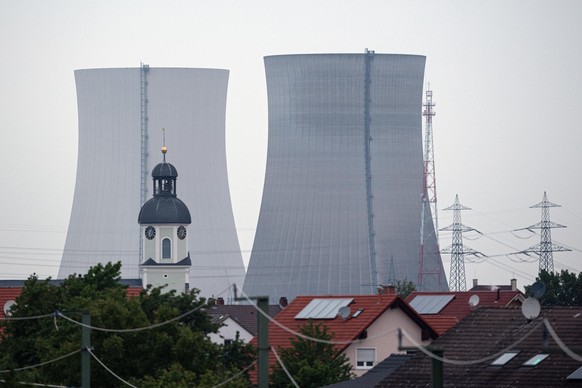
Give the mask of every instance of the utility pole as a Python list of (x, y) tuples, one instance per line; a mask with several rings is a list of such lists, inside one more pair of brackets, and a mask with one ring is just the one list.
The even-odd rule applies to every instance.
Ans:
[(259, 313), (257, 318), (258, 320), (258, 388), (268, 388), (269, 382), (269, 350), (268, 327), (268, 320), (265, 314), (268, 314), (268, 297), (264, 296), (256, 297), (258, 309), (263, 313)]
[[(249, 299), (257, 301), (257, 306), (259, 310), (259, 314), (257, 314), (258, 332), (258, 388), (269, 388), (269, 352), (270, 348), (269, 343), (269, 336), (268, 323), (269, 321), (267, 317), (268, 311), (268, 303), (269, 299), (268, 296), (259, 296), (257, 297), (249, 297)], [(234, 289), (234, 301), (247, 301), (247, 298), (238, 298), (236, 285), (233, 285)]]
[(449, 284), (450, 291), (466, 291), (466, 282), (464, 258), (465, 255), (486, 256), (481, 253), (463, 245), (462, 232), (475, 231), (481, 233), (474, 229), (461, 223), (461, 210), (472, 210), (460, 204), (457, 194), (454, 204), (443, 210), (453, 210), (453, 224), (441, 229), (442, 231), (452, 231), (452, 244), (448, 247), (442, 250), (442, 253), (451, 254), (451, 264)]
[(559, 207), (561, 206), (548, 201), (546, 192), (544, 192), (543, 199), (540, 203), (530, 206), (530, 208), (541, 208), (541, 222), (538, 223), (525, 228), (533, 232), (532, 229), (540, 229), (540, 243), (525, 250), (520, 252), (525, 254), (532, 253), (539, 255), (539, 271), (544, 270), (548, 272), (554, 272), (553, 252), (571, 251), (572, 250), (552, 243), (551, 234), (551, 228), (563, 228), (567, 227), (550, 221), (549, 207)]
[(91, 318), (90, 314), (88, 310), (84, 310), (82, 314), (82, 322), (84, 326), (82, 326), (82, 343), (81, 366), (82, 384), (82, 388), (90, 388), (91, 384), (91, 355), (89, 352), (91, 345), (90, 329), (89, 327), (91, 324)]

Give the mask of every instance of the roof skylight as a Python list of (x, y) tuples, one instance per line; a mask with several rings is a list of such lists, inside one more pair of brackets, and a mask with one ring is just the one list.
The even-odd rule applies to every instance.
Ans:
[(523, 365), (524, 366), (535, 366), (537, 365), (542, 361), (550, 355), (548, 354), (536, 354), (535, 356), (526, 361)]
[(507, 352), (502, 355), (493, 361), (490, 365), (493, 366), (502, 366), (509, 362), (512, 359), (519, 354), (518, 350), (513, 352)]
[(582, 380), (582, 367), (581, 367), (577, 369), (566, 378), (566, 379), (571, 380)]

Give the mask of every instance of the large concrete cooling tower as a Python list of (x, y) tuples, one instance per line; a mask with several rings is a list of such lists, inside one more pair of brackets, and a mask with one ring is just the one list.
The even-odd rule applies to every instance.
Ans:
[[(360, 54), (285, 55), (265, 57), (269, 116), (269, 135), (267, 165), (262, 204), (244, 289), (248, 295), (268, 295), (273, 301), (283, 296), (293, 299), (296, 295), (367, 294), (375, 292), (377, 284), (388, 282), (392, 259), (396, 279), (416, 282), (418, 277), (423, 179), (421, 119), (423, 79), (425, 60), (424, 56), (375, 54)], [(438, 268), (442, 278), (425, 276), (424, 290), (447, 288), (432, 222), (429, 215), (424, 226), (425, 268)]]
[(193, 214), (188, 236), (192, 263), (190, 286), (199, 288), (204, 296), (218, 295), (234, 283), (241, 284), (244, 280), (244, 268), (234, 224), (228, 184), (225, 148), (225, 114), (228, 71), (212, 69), (156, 68), (143, 67), (137, 68), (77, 70), (75, 74), (77, 88), (79, 127), (79, 141), (77, 175), (73, 206), (64, 252), (58, 276), (62, 278), (72, 273), (85, 273), (88, 268), (96, 263), (121, 260), (123, 264), (122, 277), (138, 279), (140, 259), (140, 228), (137, 219), (142, 204), (152, 196), (150, 169), (161, 161), (162, 128), (166, 128), (167, 159), (181, 170), (177, 193)]

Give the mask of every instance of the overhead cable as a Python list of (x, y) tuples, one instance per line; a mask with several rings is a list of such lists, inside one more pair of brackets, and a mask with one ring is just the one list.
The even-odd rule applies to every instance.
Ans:
[(123, 379), (115, 373), (109, 368), (98, 358), (96, 356), (89, 347), (84, 350), (87, 350), (92, 357), (105, 369), (112, 375), (120, 381), (133, 388), (138, 388)]
[(458, 360), (441, 357), (436, 355), (414, 340), (414, 338), (410, 335), (403, 329), (401, 329), (402, 334), (418, 349), (430, 357), (441, 362), (456, 365), (468, 365), (479, 364), (490, 360), (496, 358), (514, 348), (529, 336), (543, 324), (539, 321), (523, 336), (510, 345), (501, 350), (496, 353), (479, 359), (471, 360)]
[(21, 317), (11, 317), (7, 316), (2, 318), (0, 318), (0, 320), (13, 321), (27, 320), (40, 319), (50, 317), (54, 317), (54, 313), (49, 313), (51, 314), (46, 314), (37, 316)]
[[(307, 340), (320, 343), (334, 345), (349, 345), (353, 343), (362, 342), (358, 339), (342, 341), (334, 341), (326, 340), (319, 338), (311, 337), (296, 331), (284, 325), (277, 321), (265, 312), (258, 308), (252, 300), (241, 290), (240, 292), (243, 296), (258, 312), (264, 316), (271, 322), (287, 332), (294, 335)], [(372, 339), (389, 335), (397, 331), (399, 329), (394, 329), (389, 331), (384, 332), (373, 335), (368, 335), (367, 339)]]
[(256, 360), (242, 370), (237, 373), (228, 379), (212, 387), (213, 388), (217, 388), (222, 386), (228, 383), (238, 377), (244, 373), (252, 367), (258, 362)]
[(575, 353), (567, 347), (561, 339), (560, 339), (547, 318), (543, 318), (543, 322), (548, 331), (554, 340), (562, 350), (567, 355), (571, 358), (577, 361), (582, 362), (582, 356), (579, 355)]
[(290, 380), (296, 388), (300, 388), (299, 386), (282, 361), (274, 347), (271, 347), (271, 349), (281, 367)]
[(0, 370), (0, 373), (6, 373), (18, 371), (22, 371), (39, 367), (53, 363), (61, 360), (71, 356), (82, 351), (79, 349), (72, 352), (54, 359), (52, 360), (33, 365), (19, 368), (10, 369), (4, 370)]
[[(36, 383), (24, 382), (18, 381), (20, 382), (16, 382), (17, 384), (35, 386), (47, 387), (56, 388), (70, 388), (70, 386), (55, 385), (49, 384)], [(0, 383), (4, 383), (8, 382), (5, 380), (1, 380), (0, 378)]]

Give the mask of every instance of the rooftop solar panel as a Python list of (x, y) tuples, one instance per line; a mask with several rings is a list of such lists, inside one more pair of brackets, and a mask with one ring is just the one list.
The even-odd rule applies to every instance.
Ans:
[(410, 302), (410, 306), (420, 314), (438, 314), (450, 301), (454, 299), (455, 295), (418, 295)]
[(347, 306), (353, 301), (353, 298), (315, 298), (295, 316), (295, 319), (334, 319), (337, 315), (340, 307)]

